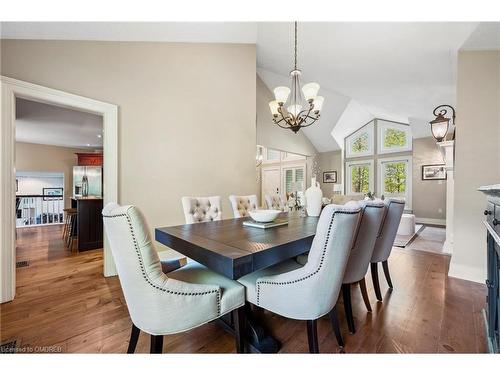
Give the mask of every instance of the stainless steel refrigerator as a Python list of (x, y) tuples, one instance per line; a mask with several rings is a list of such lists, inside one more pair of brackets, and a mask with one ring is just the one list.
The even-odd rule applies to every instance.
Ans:
[(92, 196), (95, 197), (102, 197), (102, 167), (98, 166), (73, 166), (73, 196), (78, 197)]

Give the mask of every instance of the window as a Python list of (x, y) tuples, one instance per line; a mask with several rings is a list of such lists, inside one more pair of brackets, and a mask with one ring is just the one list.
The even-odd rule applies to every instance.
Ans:
[(346, 162), (347, 180), (347, 195), (356, 194), (363, 194), (374, 191), (373, 186), (374, 177), (373, 174), (373, 160), (364, 160), (360, 161)]
[(280, 151), (272, 149), (266, 149), (266, 161), (280, 161), (280, 157), (281, 155)]
[(412, 143), (411, 130), (409, 125), (405, 125), (382, 120), (377, 120), (378, 136), (378, 153), (385, 153), (409, 151), (412, 151)]
[(389, 159), (389, 158), (378, 160), (378, 176), (379, 194), (388, 197), (395, 197), (404, 198), (406, 201), (405, 209), (411, 209), (411, 193), (412, 171), (412, 167), (411, 156), (405, 156), (405, 157)]
[(364, 156), (373, 155), (374, 149), (373, 142), (374, 144), (374, 126), (373, 122), (371, 122), (354, 133), (346, 138), (346, 158), (359, 157)]
[(305, 191), (305, 184), (304, 180), (305, 172), (305, 167), (293, 167), (291, 168), (284, 168), (284, 189), (288, 200), (289, 195), (297, 190), (301, 191)]

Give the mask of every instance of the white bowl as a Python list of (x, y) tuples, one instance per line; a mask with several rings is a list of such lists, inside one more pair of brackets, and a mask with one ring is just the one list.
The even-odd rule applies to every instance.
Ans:
[(257, 222), (273, 222), (282, 211), (278, 210), (253, 210), (249, 212), (250, 217)]

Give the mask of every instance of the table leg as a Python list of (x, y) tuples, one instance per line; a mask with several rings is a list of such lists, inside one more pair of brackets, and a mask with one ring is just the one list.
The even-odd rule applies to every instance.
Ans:
[[(259, 321), (252, 310), (251, 305), (247, 302), (245, 306), (245, 314), (246, 320), (245, 325), (246, 329), (245, 336), (246, 352), (255, 353), (277, 353), (281, 346), (279, 341), (270, 335)], [(233, 335), (235, 334), (232, 316), (231, 314), (226, 314), (216, 321), (227, 331)]]

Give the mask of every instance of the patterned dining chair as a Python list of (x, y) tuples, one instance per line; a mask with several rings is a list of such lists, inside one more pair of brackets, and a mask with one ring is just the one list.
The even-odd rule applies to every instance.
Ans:
[(210, 197), (183, 197), (181, 198), (186, 224), (211, 221), (217, 221), (222, 219), (222, 215), (221, 200), (220, 196), (214, 196)]
[(376, 296), (379, 301), (382, 301), (382, 297), (380, 289), (378, 274), (378, 263), (381, 262), (386, 280), (391, 291), (393, 286), (389, 271), (388, 260), (392, 250), (397, 232), (405, 206), (405, 199), (389, 198), (384, 201), (386, 207), (385, 214), (379, 236), (375, 244), (371, 261), (371, 271), (372, 279)]
[(248, 212), (254, 210), (258, 208), (258, 203), (256, 195), (242, 196), (230, 195), (229, 198), (232, 206), (234, 217), (238, 218), (250, 216)]
[(281, 196), (279, 195), (269, 195), (265, 194), (265, 200), (267, 208), (268, 209), (272, 209), (284, 211), (285, 209), (285, 204)]
[(163, 273), (160, 262), (152, 241), (147, 223), (139, 209), (134, 206), (121, 206), (110, 202), (102, 211), (104, 224), (122, 289), (132, 322), (132, 329), (127, 353), (134, 353), (140, 330), (151, 335), (150, 353), (161, 353), (163, 349), (163, 335), (180, 333), (197, 327), (214, 320), (228, 313), (232, 313), (235, 327), (236, 346), (238, 354), (244, 351), (243, 331), (245, 323), (243, 308), (245, 302), (243, 286), (237, 282), (211, 271), (198, 263), (192, 261), (183, 267), (167, 274)]
[(246, 301), (287, 318), (307, 321), (307, 329), (310, 353), (318, 353), (317, 320), (329, 313), (334, 330), (338, 330), (338, 321), (335, 306), (341, 288), (345, 270), (360, 217), (360, 206), (347, 206), (328, 205), (323, 210), (319, 219), (315, 235), (310, 249), (308, 261), (305, 265), (301, 265), (292, 259), (244, 276), (237, 280), (246, 287)]

